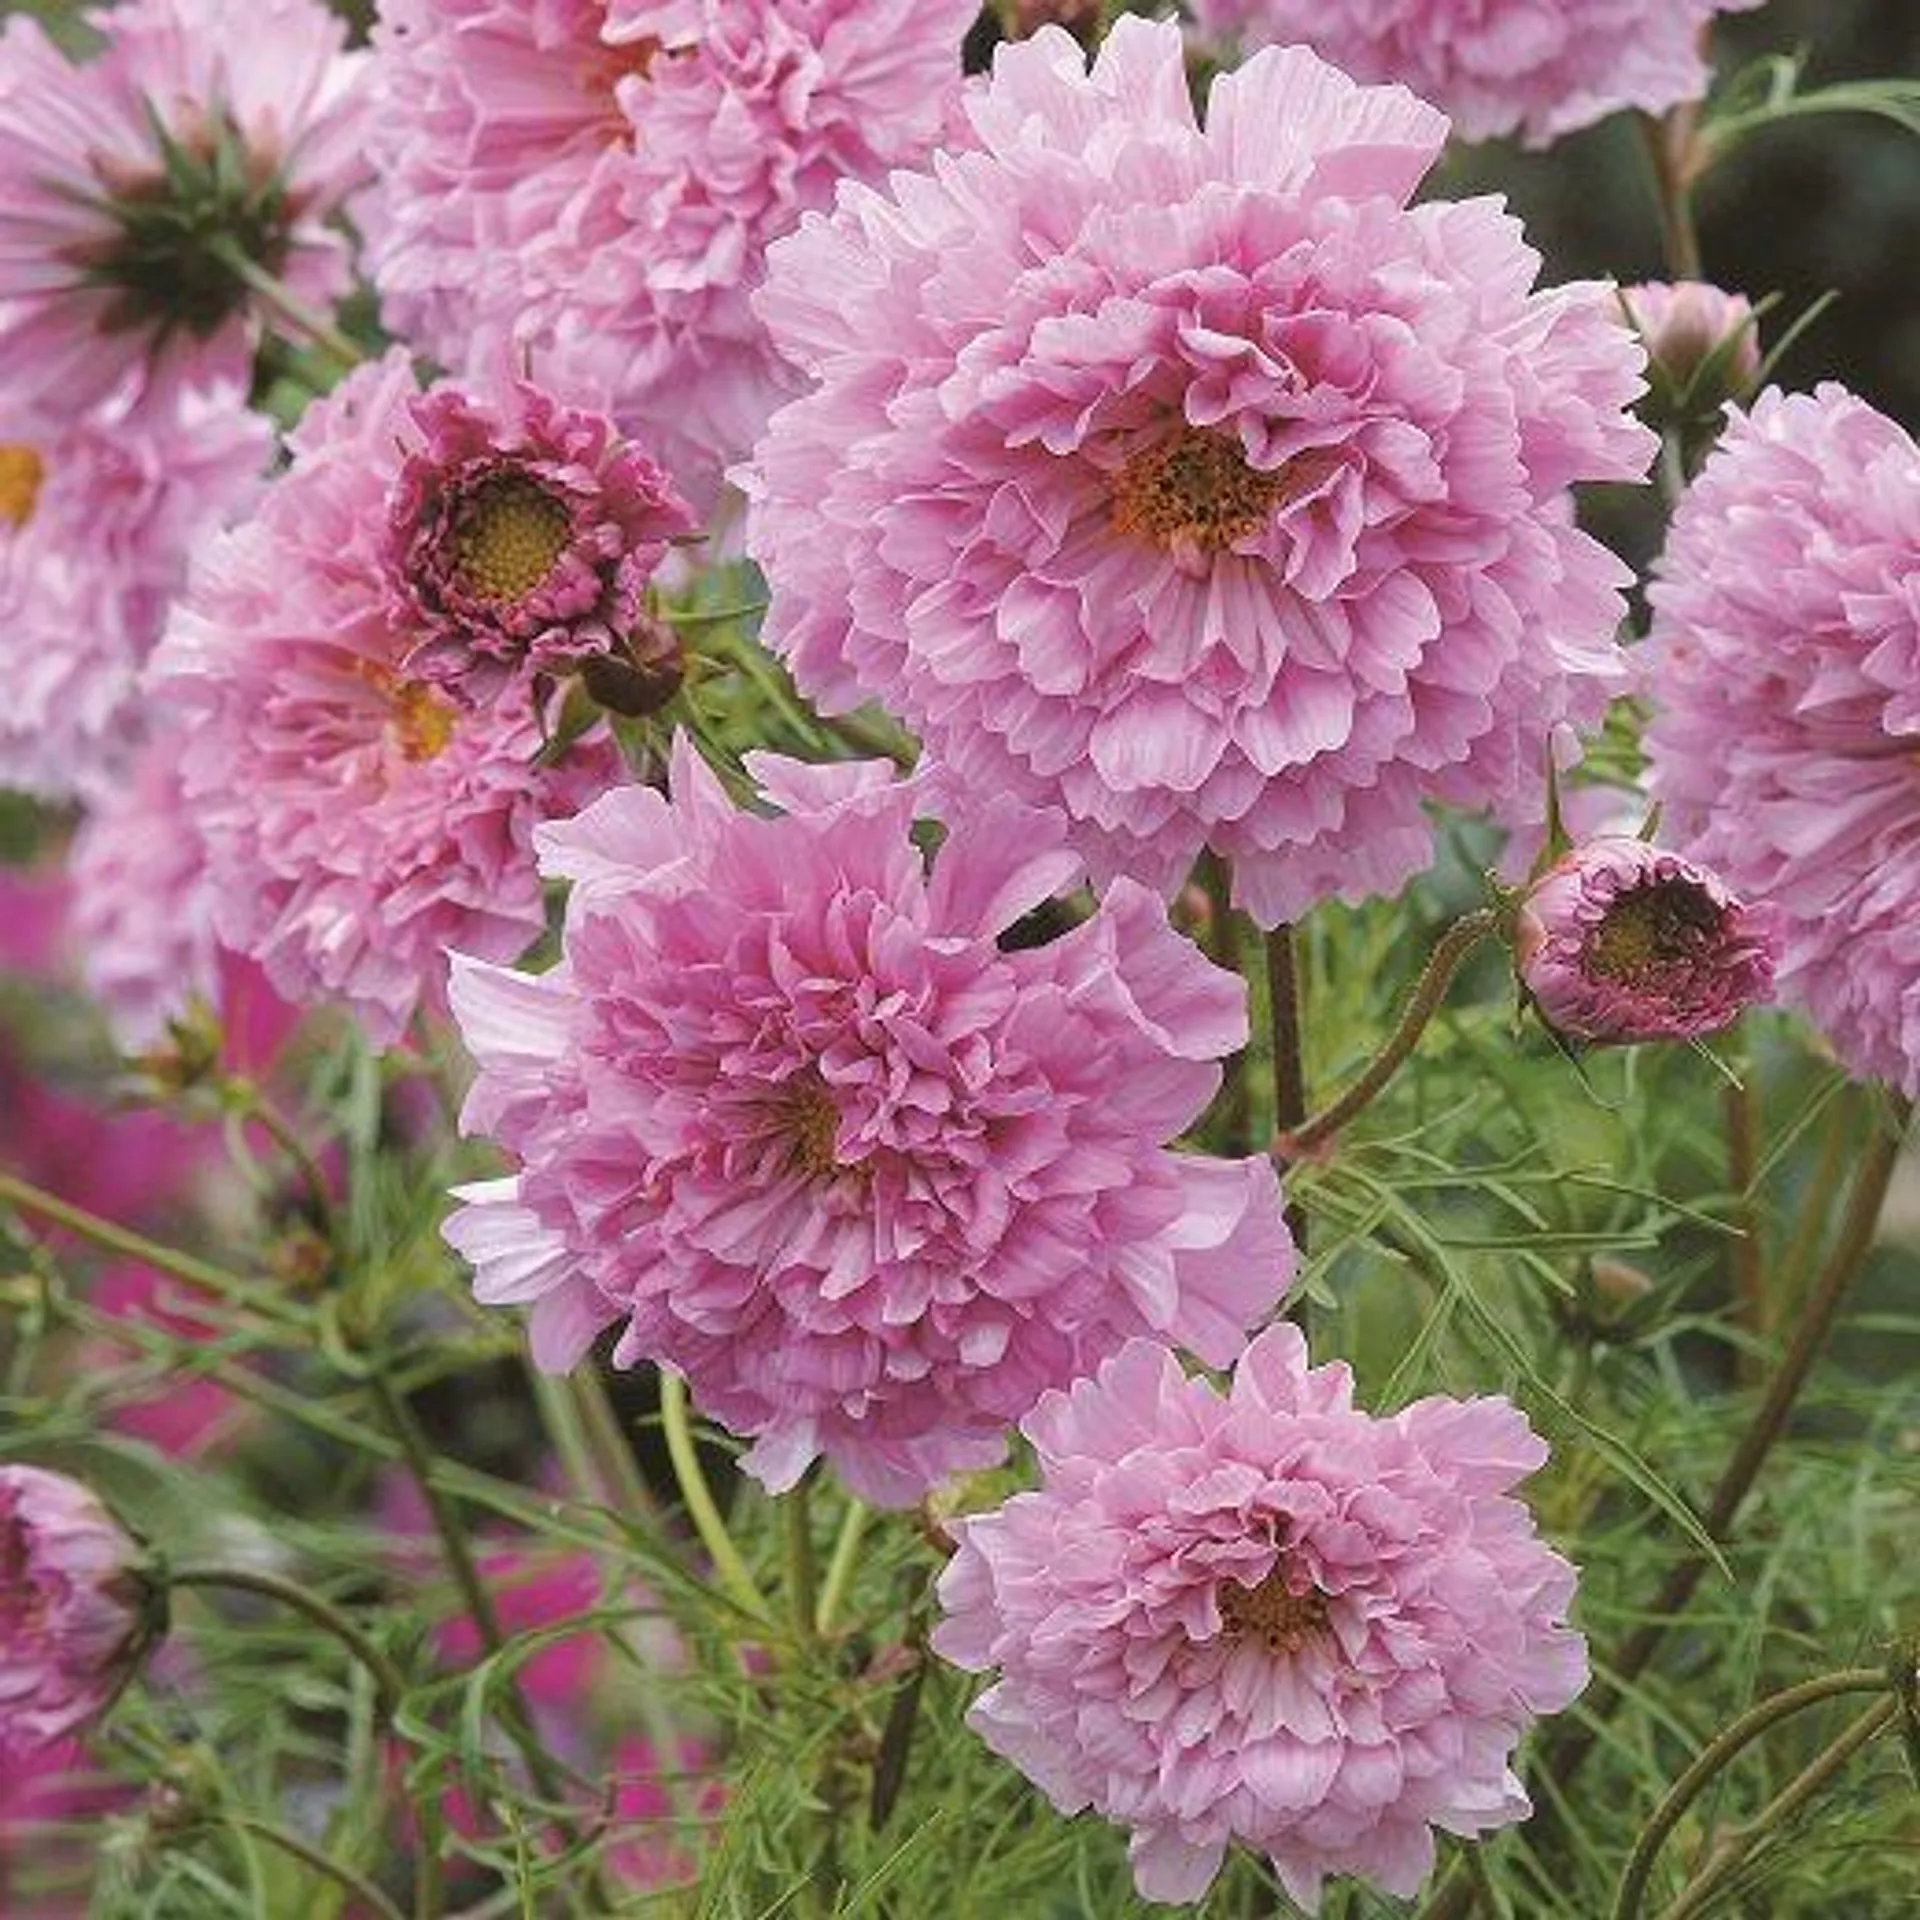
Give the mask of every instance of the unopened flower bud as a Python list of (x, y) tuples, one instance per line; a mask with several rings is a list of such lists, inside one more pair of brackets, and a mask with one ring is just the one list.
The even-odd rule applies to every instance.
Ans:
[(0, 1465), (0, 1756), (21, 1757), (70, 1734), (105, 1711), (126, 1681), (161, 1624), (161, 1592), (143, 1569), (141, 1550), (89, 1489), (65, 1476), (22, 1464)]
[(1650, 406), (1669, 421), (1715, 415), (1724, 401), (1745, 396), (1759, 376), (1761, 360), (1756, 313), (1746, 297), (1703, 282), (1687, 281), (1672, 284), (1653, 282), (1622, 290), (1621, 298), (1646, 345), (1649, 358)]
[(1777, 918), (1769, 905), (1741, 903), (1711, 872), (1672, 853), (1627, 836), (1603, 836), (1573, 849), (1531, 887), (1518, 908), (1514, 937), (1515, 960), (1523, 986), (1546, 1023), (1565, 1039), (1592, 1044), (1622, 1044), (1661, 1039), (1695, 1039), (1725, 1027), (1747, 1008), (1770, 998), (1778, 946)]

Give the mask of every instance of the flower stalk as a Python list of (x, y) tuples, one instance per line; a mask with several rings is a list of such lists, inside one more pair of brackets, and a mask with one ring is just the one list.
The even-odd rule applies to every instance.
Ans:
[(1271, 1150), (1283, 1163), (1308, 1157), (1350, 1123), (1384, 1090), (1415, 1049), (1424, 1030), (1443, 1000), (1462, 964), (1480, 942), (1496, 931), (1499, 917), (1495, 909), (1485, 907), (1465, 915), (1448, 928), (1432, 950), (1399, 1021), (1378, 1054), (1348, 1088), (1319, 1113), (1276, 1135)]

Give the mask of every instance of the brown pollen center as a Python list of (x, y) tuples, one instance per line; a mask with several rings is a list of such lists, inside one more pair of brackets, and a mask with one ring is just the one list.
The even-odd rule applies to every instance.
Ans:
[(1224, 1631), (1236, 1640), (1255, 1639), (1274, 1657), (1297, 1655), (1310, 1639), (1328, 1630), (1329, 1620), (1327, 1597), (1315, 1588), (1296, 1595), (1289, 1583), (1286, 1563), (1282, 1560), (1251, 1590), (1231, 1580), (1219, 1587), (1217, 1601)]
[(1260, 529), (1290, 491), (1287, 469), (1263, 470), (1249, 465), (1237, 436), (1184, 426), (1167, 439), (1132, 456), (1113, 479), (1112, 525), (1119, 531), (1142, 534), (1165, 547), (1191, 546), (1215, 552), (1226, 548)]
[(844, 1170), (837, 1157), (837, 1137), (840, 1115), (830, 1095), (823, 1086), (813, 1084), (803, 1087), (795, 1097), (789, 1116), (797, 1163), (804, 1172), (817, 1179), (831, 1178)]
[(476, 484), (456, 510), (452, 530), (454, 561), (461, 586), (474, 598), (489, 603), (514, 602), (541, 584), (568, 546), (573, 526), (566, 506), (524, 473), (493, 474)]
[(1587, 948), (1587, 970), (1601, 978), (1632, 983), (1671, 968), (1687, 965), (1716, 937), (1722, 912), (1705, 890), (1693, 881), (1678, 877), (1638, 886), (1618, 896), (1605, 913)]
[(34, 448), (20, 443), (0, 443), (0, 519), (17, 527), (23, 527), (33, 515), (44, 476), (44, 463)]

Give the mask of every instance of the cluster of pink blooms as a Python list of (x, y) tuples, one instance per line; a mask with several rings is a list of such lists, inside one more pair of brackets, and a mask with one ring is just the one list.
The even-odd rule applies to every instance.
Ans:
[(1807, 395), (1763, 394), (1748, 413), (1731, 414), (1724, 438), (1682, 500), (1650, 595), (1655, 611), (1647, 658), (1655, 712), (1646, 736), (1649, 790), (1665, 804), (1664, 831), (1687, 856), (1711, 865), (1740, 893), (1772, 903), (1781, 921), (1780, 998), (1810, 1014), (1851, 1070), (1920, 1094), (1920, 618), (1920, 449), (1901, 427), (1837, 385)]
[(1231, 861), (1236, 900), (1269, 926), (1335, 893), (1351, 900), (1396, 888), (1431, 859), (1431, 802), (1489, 807), (1525, 784), (1555, 723), (1594, 723), (1626, 679), (1616, 641), (1627, 569), (1572, 521), (1571, 483), (1641, 478), (1656, 443), (1630, 413), (1643, 359), (1611, 290), (1594, 283), (1534, 291), (1538, 260), (1496, 201), (1406, 203), (1442, 148), (1445, 120), (1402, 90), (1361, 88), (1304, 49), (1267, 50), (1214, 82), (1204, 128), (1195, 121), (1177, 27), (1119, 20), (1092, 65), (1059, 29), (1007, 49), (966, 105), (979, 142), (932, 174), (843, 190), (836, 213), (775, 246), (760, 313), (814, 390), (777, 413), (755, 457), (748, 542), (771, 581), (766, 637), (825, 709), (876, 700), (907, 719), (961, 791), (1008, 791), (1064, 812), (1097, 880), (1123, 872), (1170, 893), (1205, 846)]
[(756, 1443), (744, 1465), (779, 1490), (824, 1454), (863, 1497), (910, 1503), (947, 1474), (998, 1460), (1012, 1420), (1136, 1334), (1154, 1333), (1224, 1365), (1286, 1290), (1294, 1265), (1271, 1163), (1168, 1152), (1219, 1087), (1218, 1059), (1246, 1043), (1245, 987), (1172, 931), (1157, 900), (1123, 880), (1075, 930), (1041, 947), (1002, 950), (997, 936), (1077, 875), (1057, 818), (1001, 799), (948, 838), (930, 873), (909, 835), (923, 795), (884, 764), (818, 766), (757, 754), (748, 765), (781, 816), (742, 813), (683, 737), (674, 750), (671, 801), (644, 787), (619, 790), (539, 838), (544, 871), (572, 882), (561, 963), (536, 977), (464, 959), (456, 964), (453, 1005), (480, 1072), (462, 1118), (516, 1155), (519, 1174), (465, 1189), (447, 1236), (474, 1264), (479, 1299), (531, 1305), (535, 1357), (546, 1367), (571, 1367), (603, 1327), (620, 1324), (617, 1364), (651, 1358), (685, 1373), (700, 1406)]
[[(1638, 666), (1618, 643), (1630, 570), (1576, 522), (1577, 485), (1642, 479), (1659, 442), (1632, 407), (1687, 398), (1710, 362), (1736, 392), (1759, 376), (1751, 307), (1707, 287), (1537, 286), (1541, 262), (1499, 200), (1414, 201), (1451, 132), (1545, 142), (1611, 112), (1697, 98), (1710, 16), (1752, 0), (1197, 0), (1202, 32), (1255, 49), (1195, 106), (1180, 26), (1123, 16), (1093, 58), (1054, 25), (960, 81), (976, 0), (386, 0), (364, 52), (320, 0), (125, 0), (77, 65), (25, 19), (0, 34), (0, 782), (86, 808), (69, 854), (82, 965), (124, 1048), (152, 1047), (196, 1000), (269, 1046), (294, 1006), (343, 1003), (380, 1048), (449, 1007), (478, 1069), (462, 1118), (513, 1170), (462, 1188), (446, 1231), (484, 1304), (527, 1308), (535, 1361), (671, 1367), (775, 1492), (824, 1458), (862, 1498), (898, 1507), (1030, 1440), (1041, 1485), (958, 1523), (935, 1648), (993, 1681), (971, 1722), (1067, 1813), (1091, 1806), (1129, 1829), (1142, 1894), (1197, 1899), (1235, 1840), (1261, 1851), (1308, 1909), (1335, 1873), (1411, 1895), (1436, 1845), (1525, 1817), (1514, 1745), (1585, 1682), (1572, 1575), (1513, 1493), (1547, 1450), (1505, 1400), (1429, 1400), (1376, 1420), (1275, 1316), (1298, 1264), (1272, 1161), (1185, 1147), (1249, 1036), (1247, 987), (1174, 929), (1164, 904), (1210, 853), (1263, 926), (1395, 890), (1431, 861), (1437, 805), (1522, 817), (1548, 748), (1641, 690), (1672, 850), (1605, 833), (1535, 875), (1513, 917), (1522, 983), (1557, 1032), (1587, 1044), (1708, 1035), (1780, 984), (1856, 1067), (1920, 1095), (1919, 452), (1899, 428), (1835, 388), (1738, 414), (1677, 515)], [(877, 702), (919, 735), (921, 768), (747, 754), (744, 804), (681, 731), (664, 781), (632, 781), (605, 688), (680, 649), (664, 615), (727, 474), (770, 589), (765, 638), (826, 713)], [(0, 1467), (0, 1754), (45, 1746), (102, 1710), (151, 1624), (132, 1542), (89, 1494), (36, 1468)], [(353, 272), (350, 219), (395, 345), (307, 406), (270, 481), (262, 341), (326, 348)], [(516, 1628), (592, 1609), (591, 1568), (489, 1564)], [(585, 1646), (559, 1642), (525, 1670), (535, 1707), (584, 1687)], [(176, 1308), (146, 1273), (109, 1275), (107, 1307), (165, 1325)], [(184, 1448), (231, 1408), (216, 1396), (151, 1422), (155, 1444)], [(631, 1740), (632, 1802), (651, 1806), (665, 1758)], [(518, 967), (568, 886), (556, 964)], [(1234, 1372), (1223, 1393), (1173, 1352)]]
[(358, 205), (369, 239), (367, 263), (393, 329), (458, 371), (508, 341), (528, 354), (539, 378), (596, 394), (623, 425), (667, 449), (683, 482), (709, 495), (727, 461), (746, 454), (776, 399), (790, 386), (748, 305), (770, 241), (831, 200), (837, 182), (920, 163), (945, 132), (960, 79), (960, 41), (978, 11), (975, 0), (389, 0), (378, 27), (373, 152), (379, 183)]
[(1758, 6), (1762, 0), (1190, 0), (1190, 9), (1205, 36), (1234, 38), (1245, 46), (1302, 42), (1362, 81), (1402, 83), (1448, 112), (1460, 136), (1471, 141), (1519, 133), (1536, 148), (1629, 107), (1654, 113), (1704, 95), (1710, 75), (1702, 52), (1705, 29), (1716, 14)]
[(1132, 1342), (1092, 1378), (1045, 1397), (1021, 1427), (1038, 1454), (1041, 1487), (955, 1525), (960, 1550), (941, 1578), (935, 1649), (961, 1666), (1000, 1674), (969, 1712), (970, 1724), (1070, 1814), (1090, 1806), (1131, 1829), (1133, 1870), (1142, 1895), (1167, 1902), (1199, 1899), (1235, 1838), (1268, 1854), (1291, 1898), (1313, 1912), (1326, 1875), (1355, 1873), (1402, 1897), (1415, 1894), (1434, 1862), (1434, 1829), (1469, 1837), (1527, 1815), (1529, 1805), (1509, 1762), (1531, 1718), (1565, 1708), (1588, 1678), (1584, 1642), (1564, 1624), (1575, 1570), (1539, 1541), (1514, 1485), (1546, 1462), (1547, 1448), (1505, 1399), (1426, 1399), (1383, 1421), (1354, 1409), (1345, 1366), (1309, 1367), (1299, 1330), (1282, 1323), (1246, 1347), (1226, 1396), (1151, 1342)]

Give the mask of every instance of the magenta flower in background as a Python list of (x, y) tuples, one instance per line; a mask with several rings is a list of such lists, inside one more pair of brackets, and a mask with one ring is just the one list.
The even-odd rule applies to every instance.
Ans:
[(10, 1762), (73, 1733), (105, 1711), (124, 1684), (156, 1626), (154, 1592), (139, 1567), (140, 1551), (89, 1489), (62, 1475), (18, 1463), (0, 1463), (0, 1759)]
[(396, 593), (412, 610), (425, 636), (400, 664), (416, 680), (450, 688), (468, 703), (495, 695), (514, 675), (565, 675), (593, 656), (620, 654), (641, 613), (643, 591), (674, 539), (692, 532), (693, 518), (665, 473), (638, 446), (620, 439), (604, 416), (562, 406), (524, 381), (506, 382), (490, 406), (455, 388), (435, 389), (412, 407), (413, 423), (425, 439), (402, 463), (389, 508), (387, 567)]
[(1595, 721), (1625, 674), (1615, 639), (1626, 569), (1572, 523), (1570, 483), (1641, 476), (1654, 440), (1629, 414), (1642, 356), (1608, 288), (1530, 290), (1539, 262), (1496, 202), (1405, 204), (1443, 145), (1445, 121), (1402, 91), (1358, 88), (1304, 49), (1269, 50), (1214, 82), (1205, 131), (1195, 124), (1177, 28), (1123, 17), (1092, 66), (1058, 29), (1006, 49), (967, 106), (983, 146), (879, 192), (846, 188), (835, 213), (776, 245), (759, 311), (815, 391), (776, 414), (749, 474), (748, 544), (772, 581), (766, 638), (829, 711), (876, 699), (908, 720), (957, 787), (1062, 808), (1098, 880), (1123, 872), (1171, 894), (1204, 845), (1232, 862), (1236, 898), (1265, 924), (1396, 887), (1432, 857), (1428, 802), (1495, 805), (1532, 780), (1555, 723)]
[(272, 430), (231, 392), (181, 392), (141, 409), (110, 408), (58, 424), (22, 414), (17, 401), (0, 409), (0, 674), (9, 690), (0, 710), (0, 783), (52, 800), (95, 799), (117, 791), (145, 733), (139, 679), (196, 548), (257, 498), (272, 454)]
[(269, 274), (300, 300), (324, 310), (351, 284), (347, 242), (326, 223), (365, 175), (363, 106), (358, 82), (364, 56), (344, 52), (346, 25), (318, 0), (134, 0), (87, 16), (106, 41), (98, 55), (76, 66), (59, 52), (36, 21), (15, 16), (0, 35), (0, 393), (31, 397), (58, 424), (115, 395), (156, 399), (180, 382), (247, 389), (262, 307), (249, 279)]
[(1702, 50), (1706, 30), (1714, 15), (1758, 6), (1762, 0), (1189, 0), (1201, 33), (1254, 46), (1299, 41), (1365, 82), (1400, 82), (1447, 112), (1461, 137), (1474, 141), (1520, 133), (1528, 146), (1539, 147), (1626, 108), (1655, 112), (1704, 96), (1711, 75)]
[(451, 368), (472, 371), (508, 341), (527, 353), (542, 381), (600, 397), (621, 423), (661, 446), (681, 483), (709, 505), (724, 466), (747, 452), (772, 406), (791, 387), (748, 306), (768, 242), (829, 201), (840, 178), (880, 179), (894, 166), (918, 163), (943, 133), (960, 80), (960, 44), (978, 9), (972, 0), (484, 0), (398, 0), (382, 7), (375, 43), (380, 110), (372, 149), (379, 181), (358, 208), (389, 326)]
[(1510, 1490), (1547, 1460), (1547, 1448), (1504, 1398), (1425, 1399), (1384, 1420), (1354, 1409), (1345, 1365), (1310, 1368), (1299, 1330), (1282, 1323), (1248, 1345), (1226, 1396), (1152, 1343), (1133, 1341), (1091, 1379), (1045, 1397), (1021, 1427), (1038, 1452), (1041, 1487), (953, 1524), (960, 1550), (940, 1578), (935, 1650), (964, 1668), (1000, 1674), (969, 1711), (969, 1723), (1069, 1815), (1090, 1806), (1131, 1830), (1134, 1877), (1143, 1897), (1172, 1902), (1200, 1899), (1234, 1838), (1268, 1855), (1290, 1897), (1312, 1913), (1327, 1875), (1351, 1874), (1410, 1898), (1433, 1866), (1435, 1829), (1468, 1838), (1527, 1816), (1530, 1807), (1509, 1759), (1532, 1719), (1565, 1708), (1588, 1678), (1583, 1639), (1564, 1624), (1575, 1570), (1537, 1538), (1529, 1511)]
[(1778, 997), (1812, 1017), (1850, 1069), (1920, 1096), (1920, 449), (1901, 427), (1837, 385), (1823, 384), (1812, 396), (1763, 392), (1749, 413), (1730, 412), (1724, 437), (1681, 502), (1650, 593), (1655, 615), (1645, 657), (1654, 713), (1646, 735), (1648, 790), (1664, 803), (1663, 834), (1744, 896), (1769, 900), (1782, 917)]
[[(537, 765), (544, 737), (529, 685), (514, 679), (483, 707), (453, 701), (411, 665), (422, 646), (447, 647), (447, 625), (423, 621), (418, 598), (396, 581), (391, 521), (396, 501), (420, 499), (422, 481), (411, 469), (440, 413), (432, 394), (423, 402), (404, 353), (396, 349), (311, 406), (290, 439), (293, 467), (271, 487), (254, 517), (210, 546), (155, 658), (156, 691), (181, 709), (181, 785), (206, 851), (218, 940), (259, 960), (276, 990), (296, 1006), (344, 1000), (380, 1046), (397, 1041), (417, 1007), (440, 1005), (449, 945), (498, 959), (517, 957), (545, 926), (531, 833), (540, 820), (569, 813), (620, 777), (617, 755), (603, 735), (591, 735), (550, 768)], [(524, 529), (511, 511), (483, 525), (469, 565), (512, 565)]]
[(602, 1328), (620, 1324), (617, 1365), (651, 1359), (682, 1371), (703, 1411), (756, 1442), (743, 1464), (778, 1491), (824, 1454), (863, 1498), (903, 1505), (947, 1474), (998, 1460), (1010, 1421), (1137, 1333), (1153, 1332), (1222, 1365), (1286, 1290), (1294, 1265), (1271, 1163), (1170, 1152), (1165, 1144), (1198, 1118), (1247, 1032), (1244, 985), (1174, 934), (1150, 894), (1122, 880), (1075, 930), (1045, 946), (1003, 952), (997, 936), (1078, 874), (1056, 820), (1001, 796), (954, 826), (929, 874), (909, 835), (922, 795), (881, 764), (812, 766), (761, 753), (748, 764), (782, 817), (739, 812), (684, 737), (673, 752), (672, 797), (628, 787), (539, 837), (544, 871), (574, 881), (560, 965), (537, 978), (457, 959), (453, 1006), (480, 1071), (461, 1119), (518, 1160), (517, 1176), (463, 1188), (446, 1236), (473, 1264), (480, 1301), (531, 1306), (534, 1358), (549, 1370), (573, 1366)]
[(1679, 855), (1626, 835), (1610, 835), (1576, 846), (1532, 884), (1518, 910), (1514, 941), (1518, 974), (1542, 1019), (1567, 1040), (1599, 1044), (1698, 1039), (1726, 1027), (1749, 1007), (1769, 1000), (1779, 943), (1777, 917), (1766, 903), (1746, 904), (1735, 898), (1714, 874)]

